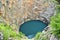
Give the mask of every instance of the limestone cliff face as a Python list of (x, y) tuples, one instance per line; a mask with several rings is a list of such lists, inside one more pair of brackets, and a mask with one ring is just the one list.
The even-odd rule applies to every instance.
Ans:
[(14, 30), (17, 31), (19, 27), (19, 25), (20, 25), (26, 21), (31, 20), (40, 20), (42, 16), (43, 17), (45, 17), (48, 21), (50, 17), (50, 16), (54, 15), (55, 9), (54, 11), (55, 7), (54, 1), (53, 3), (52, 0), (0, 0), (0, 16), (1, 16), (0, 20), (1, 20), (7, 24), (11, 25)]

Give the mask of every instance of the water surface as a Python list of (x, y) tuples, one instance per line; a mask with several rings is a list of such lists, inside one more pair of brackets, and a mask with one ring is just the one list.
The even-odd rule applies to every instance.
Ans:
[(21, 25), (19, 31), (20, 31), (25, 34), (28, 38), (33, 38), (37, 32), (42, 32), (45, 27), (47, 27), (48, 24), (41, 22), (43, 21), (37, 20), (33, 20), (26, 22)]

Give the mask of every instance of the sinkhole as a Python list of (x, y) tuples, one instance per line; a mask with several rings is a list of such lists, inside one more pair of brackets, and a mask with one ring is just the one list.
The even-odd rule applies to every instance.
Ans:
[(43, 22), (44, 21), (36, 20), (31, 20), (26, 22), (24, 22), (21, 26), (20, 24), (20, 28), (19, 31), (23, 33), (29, 38), (33, 38), (36, 34), (37, 32), (41, 32), (45, 29), (44, 28), (48, 26), (48, 24)]

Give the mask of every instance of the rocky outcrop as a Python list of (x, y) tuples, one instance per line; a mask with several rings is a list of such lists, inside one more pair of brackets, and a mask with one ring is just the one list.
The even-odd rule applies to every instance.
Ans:
[(0, 40), (3, 40), (3, 35), (1, 31), (0, 34)]
[[(55, 11), (55, 6), (54, 2), (51, 1), (53, 0), (0, 0), (0, 15), (2, 19), (1, 20), (7, 24), (12, 25), (10, 26), (14, 26), (12, 28), (16, 31), (20, 30), (19, 29), (19, 26), (23, 23), (30, 20), (41, 20), (45, 18), (49, 21), (50, 17), (54, 15)], [(44, 21), (46, 21), (45, 19)]]

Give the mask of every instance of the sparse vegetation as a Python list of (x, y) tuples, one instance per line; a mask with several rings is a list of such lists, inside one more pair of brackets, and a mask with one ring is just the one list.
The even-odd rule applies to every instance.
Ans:
[(13, 30), (10, 26), (3, 23), (0, 23), (0, 30), (3, 34), (4, 36), (4, 40), (8, 40), (9, 37), (16, 38), (19, 40), (20, 40), (20, 39), (24, 34), (21, 33), (21, 32), (17, 34), (14, 30), (13, 32)]
[(47, 36), (45, 36), (42, 32), (38, 32), (35, 37), (35, 40), (49, 40)]
[(41, 35), (41, 34), (42, 33), (38, 32), (35, 37), (35, 40), (39, 40)]
[[(28, 5), (25, 5), (25, 1), (23, 1), (19, 3), (16, 0), (11, 0), (9, 1), (9, 5), (7, 5), (7, 3), (5, 1), (7, 0), (4, 1), (2, 0), (2, 5), (4, 6), (0, 8), (2, 9), (2, 12), (0, 11), (0, 17), (2, 17), (5, 23), (0, 23), (0, 30), (3, 34), (4, 35), (4, 40), (8, 40), (9, 39), (9, 37), (12, 37), (13, 39), (21, 40), (21, 39), (23, 36), (26, 36), (22, 32), (20, 32), (18, 34), (14, 31), (13, 30), (10, 25), (6, 25), (11, 23), (11, 26), (13, 22), (15, 24), (13, 28), (15, 27), (16, 24), (18, 26), (18, 24), (20, 25), (22, 23), (22, 21), (24, 21), (25, 17), (27, 19), (28, 18), (28, 19), (30, 18), (35, 20), (37, 18), (38, 15), (40, 17), (40, 15), (39, 12), (43, 13), (42, 15), (44, 14), (45, 11), (45, 8), (51, 7), (49, 6), (50, 5), (50, 1), (48, 5), (48, 2), (45, 3), (45, 1), (44, 1), (44, 6), (43, 3), (40, 2), (37, 2), (36, 0), (35, 2), (31, 0), (28, 1), (26, 1), (27, 2), (26, 4)], [(51, 17), (51, 21), (50, 24), (52, 28), (52, 32), (54, 35), (57, 36), (58, 38), (60, 38), (60, 0), (54, 0), (58, 4), (56, 5), (56, 15), (52, 17)], [(35, 36), (35, 40), (40, 40), (40, 38), (42, 33), (39, 32), (36, 34), (36, 36)], [(37, 11), (34, 11), (32, 10), (33, 8), (30, 7), (34, 7), (36, 5), (36, 7), (38, 7), (38, 10)], [(42, 38), (42, 40), (47, 40), (48, 38), (47, 37)], [(37, 3), (35, 3), (36, 1)], [(41, 3), (41, 5), (39, 5)], [(30, 4), (30, 3), (32, 3)], [(34, 4), (36, 4), (34, 5)], [(22, 7), (20, 8), (20, 7)], [(23, 8), (23, 7), (25, 7)], [(26, 9), (26, 8), (28, 8)], [(24, 10), (26, 10), (24, 11)], [(21, 11), (23, 11), (21, 12)], [(5, 23), (7, 23), (5, 24)], [(52, 0), (51, 0), (52, 1)], [(34, 3), (33, 3), (34, 2)], [(38, 5), (37, 5), (38, 4)], [(42, 6), (41, 5), (42, 5)], [(40, 6), (41, 6), (41, 7)], [(40, 9), (39, 9), (40, 8)], [(41, 9), (41, 10), (40, 9)], [(43, 9), (43, 10), (42, 10)], [(42, 11), (41, 10), (42, 10)], [(31, 12), (30, 11), (31, 11)], [(32, 11), (33, 11), (33, 12)], [(33, 12), (34, 12), (34, 13)], [(50, 15), (50, 14), (49, 14)], [(2, 16), (3, 16), (3, 17)]]
[(56, 10), (56, 15), (52, 17), (51, 16), (51, 20), (50, 24), (52, 28), (52, 33), (59, 38), (60, 38), (60, 3), (59, 5), (60, 1), (59, 0), (55, 0), (57, 1)]
[(60, 14), (57, 14), (57, 15), (51, 18), (51, 20), (50, 24), (52, 28), (52, 33), (58, 37), (60, 38)]

